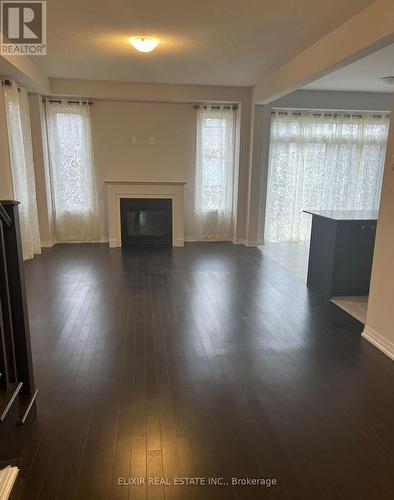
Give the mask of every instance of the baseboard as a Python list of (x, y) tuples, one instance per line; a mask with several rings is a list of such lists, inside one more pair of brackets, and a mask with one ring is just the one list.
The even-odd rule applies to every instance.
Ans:
[(262, 240), (253, 241), (249, 241), (245, 239), (239, 239), (237, 240), (232, 240), (233, 244), (240, 245), (244, 245), (247, 247), (258, 247), (258, 246), (263, 244)]
[[(116, 240), (110, 240), (103, 238), (99, 240), (85, 241), (63, 241), (59, 242), (54, 240), (52, 241), (41, 241), (41, 248), (49, 248), (53, 246), (58, 243), (61, 244), (84, 244), (89, 243), (93, 244), (102, 243), (109, 243), (109, 248), (115, 248), (119, 247), (119, 246)], [(184, 242), (197, 242), (206, 243), (213, 242), (211, 243), (220, 242), (231, 242), (235, 245), (243, 245), (253, 247), (257, 246), (257, 242), (247, 242), (243, 239), (235, 240), (203, 240), (199, 239), (185, 238), (185, 240), (179, 239), (176, 240), (173, 246), (180, 247), (184, 246)]]
[[(234, 244), (235, 245), (244, 245), (249, 246), (246, 239), (242, 239), (220, 240), (206, 240), (198, 239), (187, 237), (186, 239), (185, 237), (185, 242), (190, 242), (188, 243), (195, 242), (201, 242), (205, 243), (212, 242), (230, 242)], [(250, 246), (256, 246), (255, 244), (251, 244)]]
[(53, 247), (56, 243), (56, 241), (54, 240), (45, 240), (47, 241), (42, 241), (40, 242), (41, 248), (49, 248)]
[(62, 244), (97, 244), (108, 243), (108, 240), (104, 239), (100, 239), (100, 240), (79, 241), (73, 241), (75, 240), (67, 241), (58, 241), (55, 243)]
[(387, 339), (371, 328), (366, 325), (363, 331), (362, 336), (387, 356), (393, 360), (394, 360), (394, 343), (393, 343)]
[(185, 244), (186, 243), (226, 243), (230, 242), (234, 243), (234, 241), (230, 240), (226, 240), (208, 239), (197, 239), (188, 237), (184, 239)]
[(82, 244), (89, 243), (93, 244), (102, 243), (108, 243), (108, 239), (103, 238), (98, 240), (84, 241), (63, 241), (49, 240), (45, 241), (45, 240), (40, 242), (41, 248), (50, 248), (57, 244), (57, 243), (62, 244)]

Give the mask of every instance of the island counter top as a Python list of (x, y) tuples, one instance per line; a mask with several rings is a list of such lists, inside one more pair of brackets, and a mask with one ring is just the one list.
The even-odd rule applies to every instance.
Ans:
[(303, 210), (303, 212), (309, 214), (331, 220), (344, 222), (363, 221), (377, 221), (379, 212), (376, 210)]

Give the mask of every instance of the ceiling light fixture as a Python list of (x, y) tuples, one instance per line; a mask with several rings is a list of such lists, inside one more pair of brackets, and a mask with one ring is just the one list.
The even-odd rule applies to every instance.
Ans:
[(141, 52), (150, 52), (154, 50), (157, 46), (159, 44), (159, 40), (156, 39), (152, 37), (138, 36), (129, 39), (129, 43), (136, 49)]
[(382, 82), (391, 87), (394, 87), (394, 76), (384, 76), (386, 77), (382, 77), (381, 80)]

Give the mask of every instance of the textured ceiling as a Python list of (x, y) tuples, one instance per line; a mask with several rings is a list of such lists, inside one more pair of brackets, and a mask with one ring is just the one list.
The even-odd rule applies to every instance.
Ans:
[[(280, 65), (370, 4), (373, 0), (192, 0), (48, 0), (48, 55), (33, 59), (50, 77), (147, 82), (228, 85), (252, 85), (266, 72)], [(161, 43), (154, 52), (147, 54), (138, 53), (127, 42), (128, 37), (140, 34), (150, 35), (159, 38)]]
[(394, 76), (394, 43), (349, 65), (309, 84), (305, 86), (306, 89), (319, 90), (357, 91), (378, 92), (392, 92), (392, 88), (380, 80), (383, 76)]

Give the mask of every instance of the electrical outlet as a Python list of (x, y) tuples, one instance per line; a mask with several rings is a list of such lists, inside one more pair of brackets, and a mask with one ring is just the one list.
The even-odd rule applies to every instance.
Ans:
[(155, 143), (155, 137), (151, 136), (153, 137), (150, 137), (149, 143), (152, 145), (156, 144)]
[(136, 137), (132, 137), (131, 140), (132, 144), (136, 144)]

